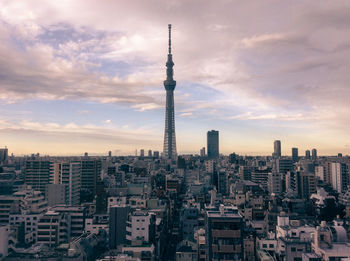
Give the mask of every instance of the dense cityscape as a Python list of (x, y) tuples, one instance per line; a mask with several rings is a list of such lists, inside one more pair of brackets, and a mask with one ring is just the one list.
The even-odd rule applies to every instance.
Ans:
[(86, 154), (81, 157), (42, 157), (38, 154), (25, 157), (8, 156), (8, 148), (0, 150), (1, 167), (0, 200), (0, 249), (3, 260), (27, 260), (35, 258), (41, 260), (219, 260), (348, 260), (350, 256), (350, 245), (348, 241), (350, 212), (349, 165), (349, 156), (318, 156), (316, 148), (300, 156), (297, 148), (291, 148), (292, 156), (281, 156), (281, 141), (275, 141), (272, 156), (261, 157), (243, 156), (233, 153), (228, 156), (219, 154), (219, 132), (208, 131), (208, 147), (200, 149), (200, 155), (180, 155), (176, 160), (162, 159), (157, 151), (140, 149), (140, 155), (115, 157), (111, 153), (102, 157), (93, 157)]
[(268, 0), (254, 2), (234, 0), (202, 1), (123, 1), (33, 1), (0, 1), (0, 260), (107, 261), (350, 261), (350, 188), (349, 99), (350, 5), (345, 1), (282, 1)]

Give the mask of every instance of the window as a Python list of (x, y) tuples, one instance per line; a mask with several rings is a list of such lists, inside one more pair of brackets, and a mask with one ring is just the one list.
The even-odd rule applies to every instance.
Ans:
[(296, 248), (295, 247), (291, 247), (291, 252), (295, 252), (296, 250)]
[(269, 248), (274, 248), (274, 245), (273, 244), (269, 244)]
[(262, 247), (263, 248), (267, 248), (267, 244), (263, 244)]

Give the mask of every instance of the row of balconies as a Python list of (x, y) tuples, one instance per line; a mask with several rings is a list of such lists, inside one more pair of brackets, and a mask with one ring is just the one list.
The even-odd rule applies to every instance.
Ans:
[(239, 230), (217, 230), (213, 229), (212, 232), (212, 237), (219, 237), (236, 238), (240, 238), (241, 236), (241, 231)]
[(241, 245), (218, 245), (212, 244), (212, 251), (214, 252), (231, 253), (241, 253), (242, 249)]

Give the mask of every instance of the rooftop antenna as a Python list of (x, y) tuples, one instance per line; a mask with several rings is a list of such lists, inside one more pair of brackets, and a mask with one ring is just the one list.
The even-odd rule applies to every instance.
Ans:
[(171, 54), (171, 24), (168, 24), (169, 34), (169, 54)]

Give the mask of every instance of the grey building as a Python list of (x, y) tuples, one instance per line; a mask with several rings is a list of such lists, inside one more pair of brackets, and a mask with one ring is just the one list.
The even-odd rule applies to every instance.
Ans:
[(54, 172), (54, 165), (52, 161), (42, 160), (27, 160), (25, 166), (25, 176), (24, 180), (26, 184), (31, 186), (33, 190), (37, 190), (43, 192), (44, 194), (46, 190), (46, 186), (49, 184)]
[(312, 149), (312, 160), (316, 160), (317, 158), (317, 151), (314, 147), (314, 149)]
[(311, 157), (310, 150), (306, 150), (305, 153), (305, 159), (310, 159)]
[(180, 213), (181, 213), (180, 217), (181, 225), (182, 239), (187, 239), (194, 240), (194, 231), (195, 229), (198, 225), (198, 220), (199, 212), (197, 207), (189, 205), (187, 205), (182, 208)]
[(228, 176), (225, 170), (226, 169), (221, 169), (217, 174), (217, 179), (218, 179), (217, 183), (218, 193), (222, 194), (223, 195), (227, 195), (228, 193)]
[(299, 161), (298, 152), (298, 148), (292, 148), (292, 158), (293, 162), (298, 162)]
[(207, 132), (207, 148), (208, 158), (214, 159), (219, 157), (219, 131), (212, 130)]
[(281, 141), (279, 140), (275, 140), (274, 143), (274, 151), (273, 156), (274, 158), (278, 158), (281, 157)]
[(126, 229), (130, 207), (129, 206), (121, 205), (115, 205), (110, 208), (109, 225), (109, 244), (111, 249), (116, 249), (118, 245), (127, 243), (126, 236)]
[(91, 159), (85, 160), (85, 159), (81, 161), (81, 190), (89, 191), (93, 193), (93, 195), (96, 195), (97, 187), (97, 183), (100, 179), (101, 170), (102, 166), (101, 160), (97, 159)]

